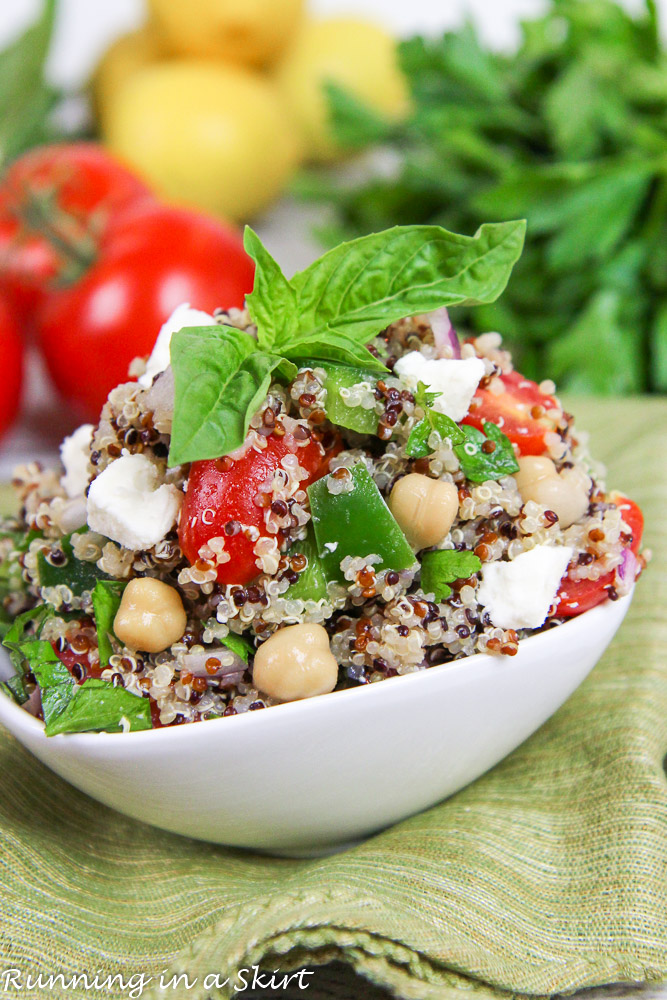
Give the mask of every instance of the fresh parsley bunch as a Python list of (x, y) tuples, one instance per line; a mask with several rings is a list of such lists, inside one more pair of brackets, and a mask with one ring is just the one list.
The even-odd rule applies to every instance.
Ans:
[(400, 60), (412, 90), (412, 114), (400, 125), (385, 121), (335, 85), (327, 88), (337, 136), (350, 148), (388, 147), (398, 165), (389, 177), (385, 173), (350, 185), (326, 175), (312, 175), (301, 183), (302, 195), (330, 202), (336, 222), (324, 235), (331, 242), (401, 223), (438, 223), (459, 232), (473, 231), (482, 220), (523, 217), (529, 222), (527, 250), (502, 301), (465, 313), (463, 319), (473, 330), (499, 329), (510, 341), (523, 373), (538, 380), (550, 375), (570, 390), (600, 393), (667, 391), (667, 54), (661, 42), (654, 0), (645, 0), (642, 11), (633, 15), (611, 0), (553, 0), (545, 17), (523, 23), (518, 51), (510, 55), (488, 51), (470, 25), (432, 41), (417, 36), (399, 45)]

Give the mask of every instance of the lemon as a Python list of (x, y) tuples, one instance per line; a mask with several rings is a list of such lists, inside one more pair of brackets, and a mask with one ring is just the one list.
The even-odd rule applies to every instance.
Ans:
[(306, 154), (310, 160), (323, 161), (333, 159), (342, 152), (332, 136), (323, 85), (330, 80), (350, 91), (373, 108), (392, 117), (400, 116), (408, 106), (407, 85), (398, 65), (395, 39), (377, 24), (349, 18), (336, 18), (304, 22), (288, 47), (276, 71), (276, 81), (289, 109), (302, 132)]
[(119, 37), (104, 54), (97, 68), (92, 81), (94, 98), (98, 109), (103, 109), (130, 76), (139, 70), (163, 57), (164, 53), (164, 42), (154, 26), (150, 25)]
[(223, 66), (200, 60), (176, 60), (150, 66), (136, 73), (108, 103), (102, 121), (103, 134), (111, 151), (130, 165), (165, 199), (195, 207), (227, 219), (242, 220), (262, 210), (281, 192), (298, 161), (299, 145), (272, 84), (259, 75), (238, 67)]
[(149, 0), (149, 7), (155, 20), (167, 39), (173, 51), (185, 55), (211, 57), (254, 65), (259, 65), (274, 59), (284, 46), (300, 20), (305, 0)]

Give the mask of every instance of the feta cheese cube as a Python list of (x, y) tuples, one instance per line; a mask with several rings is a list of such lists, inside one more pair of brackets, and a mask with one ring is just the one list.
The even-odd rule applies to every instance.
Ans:
[(170, 363), (170, 343), (172, 335), (184, 328), (215, 325), (215, 318), (207, 313), (191, 308), (189, 303), (184, 303), (178, 306), (162, 326), (148, 361), (145, 373), (139, 377), (138, 382), (144, 389), (150, 387), (155, 376), (166, 369)]
[(125, 547), (134, 550), (145, 550), (157, 544), (174, 525), (178, 517), (183, 496), (177, 488), (170, 484), (158, 484), (159, 476), (157, 467), (144, 454), (130, 454), (125, 451), (121, 457), (113, 461), (91, 483), (87, 503), (87, 520), (89, 527)]
[(574, 551), (571, 547), (541, 544), (509, 561), (497, 561), (484, 564), (481, 574), (482, 581), (477, 593), (478, 602), (485, 607), (494, 625), (506, 629), (538, 628), (543, 624), (559, 589), (559, 585)]
[(78, 428), (70, 435), (65, 438), (60, 446), (60, 455), (64, 473), (59, 480), (69, 499), (81, 496), (87, 487), (90, 474), (89, 470), (90, 448), (94, 428), (92, 424), (84, 424)]
[(473, 396), (481, 379), (486, 373), (484, 362), (480, 358), (454, 359), (428, 359), (418, 350), (406, 354), (395, 363), (394, 372), (415, 387), (419, 381), (424, 383), (429, 391), (442, 393), (434, 402), (433, 409), (446, 415), (456, 422), (460, 422), (468, 413)]

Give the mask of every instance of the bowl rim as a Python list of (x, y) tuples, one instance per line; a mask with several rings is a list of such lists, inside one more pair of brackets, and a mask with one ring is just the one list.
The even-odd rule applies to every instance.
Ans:
[[(92, 744), (98, 751), (104, 742), (112, 741), (111, 746), (128, 746), (129, 741), (170, 740), (191, 739), (201, 733), (200, 739), (216, 725), (249, 725), (248, 719), (266, 717), (266, 710), (204, 720), (204, 726), (187, 724), (119, 733), (97, 732), (64, 733), (49, 737), (45, 735), (43, 721), (33, 717), (0, 689), (0, 725), (6, 725), (4, 717), (13, 716), (18, 726), (35, 738), (43, 738), (44, 743), (52, 744), (65, 742), (83, 749)], [(352, 695), (358, 698), (369, 697), (368, 692), (372, 690), (376, 699), (396, 696), (396, 681), (407, 691), (409, 684), (424, 684), (424, 676), (440, 677), (444, 674), (457, 675), (464, 672), (472, 674), (476, 669), (481, 675), (485, 668), (502, 664), (505, 669), (512, 668), (515, 658), (499, 654), (477, 653), (406, 674), (385, 679), (381, 682), (333, 691), (321, 696), (276, 704), (269, 707), (269, 720), (289, 719), (290, 712), (298, 720), (302, 712), (319, 713), (326, 712)], [(556, 626), (544, 629), (519, 641), (519, 654), (527, 647), (545, 643), (565, 629), (569, 636), (590, 626), (607, 615), (612, 610), (620, 612), (619, 627), (633, 597), (635, 584), (627, 594), (613, 601), (607, 598), (598, 605)], [(8, 655), (1, 646), (0, 655)], [(263, 723), (252, 722), (253, 727)]]

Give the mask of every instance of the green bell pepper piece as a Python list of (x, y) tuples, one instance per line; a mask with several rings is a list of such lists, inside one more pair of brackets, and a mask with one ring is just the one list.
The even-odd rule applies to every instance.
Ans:
[(341, 389), (347, 389), (363, 381), (370, 381), (372, 386), (377, 380), (368, 370), (342, 365), (318, 362), (318, 366), (323, 367), (327, 373), (325, 384), (327, 395), (325, 411), (329, 419), (333, 424), (353, 430), (363, 434), (376, 434), (379, 419), (374, 409), (368, 410), (360, 406), (351, 407), (346, 404), (340, 394)]
[(304, 601), (311, 600), (317, 601), (328, 597), (327, 586), (327, 579), (322, 562), (319, 558), (316, 539), (312, 528), (309, 524), (307, 538), (295, 543), (288, 551), (289, 558), (299, 553), (305, 555), (308, 561), (305, 569), (300, 572), (298, 581), (291, 585), (284, 595), (284, 599), (300, 599)]
[(372, 478), (362, 462), (352, 469), (354, 487), (349, 493), (331, 494), (328, 489), (329, 475), (308, 486), (311, 512), (318, 553), (327, 579), (344, 582), (344, 575), (340, 568), (341, 561), (348, 556), (357, 557), (378, 554), (382, 561), (373, 567), (377, 570), (391, 569), (400, 570), (415, 566), (416, 558), (404, 534), (388, 508)]

